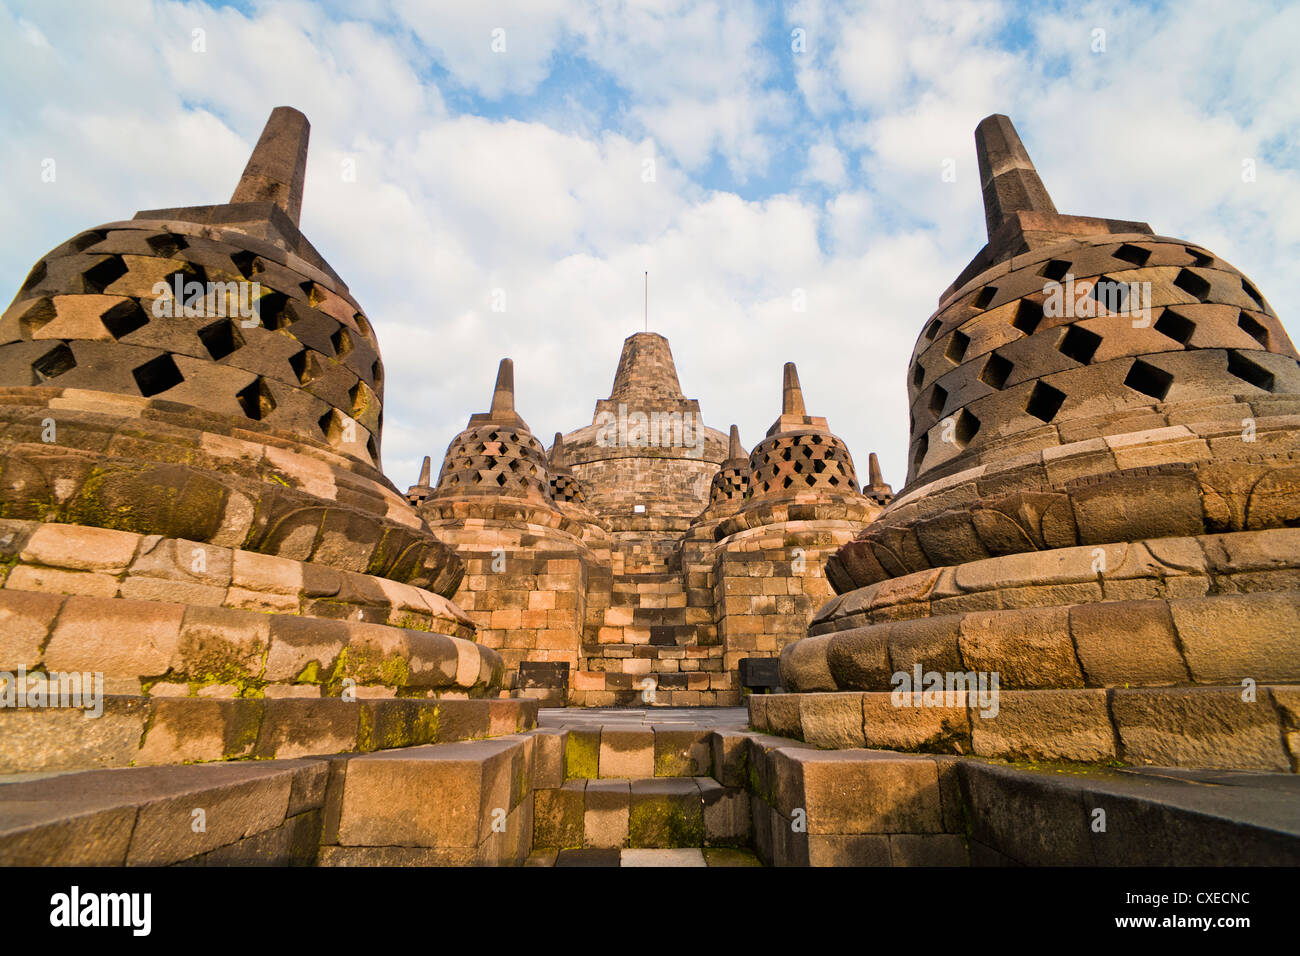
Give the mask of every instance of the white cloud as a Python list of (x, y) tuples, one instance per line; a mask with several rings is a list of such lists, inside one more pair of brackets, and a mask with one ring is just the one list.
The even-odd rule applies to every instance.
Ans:
[[(498, 358), (514, 357), (520, 410), (541, 438), (590, 422), (594, 400), (608, 393), (623, 337), (642, 328), (642, 273), (650, 271), (650, 327), (670, 337), (683, 386), (717, 428), (737, 421), (750, 447), (778, 414), (781, 363), (798, 362), (811, 414), (826, 415), (864, 470), (868, 452), (879, 451), (888, 481), (902, 485), (907, 424), (905, 373), (914, 340), (941, 292), (984, 242), (972, 130), (986, 113), (1010, 114), (1062, 212), (1138, 219), (1211, 248), (1251, 275), (1278, 306), (1300, 295), (1293, 264), (1300, 249), (1299, 69), (1287, 46), (1300, 24), (1300, 10), (1247, 0), (1229, 21), (1202, 5), (1137, 8), (1105, 3), (1010, 12), (999, 4), (797, 1), (779, 21), (761, 4), (664, 0), (610, 4), (522, 0), (496, 4), (266, 2), (246, 13), (229, 7), (136, 0), (68, 19), (42, 2), (0, 5), (0, 81), (11, 94), (0, 107), (0, 159), (12, 188), (0, 193), (0, 215), (26, 226), (0, 235), (0, 269), (14, 289), (38, 255), (80, 229), (151, 207), (223, 201), (230, 193), (270, 108), (286, 103), (304, 110), (314, 125), (302, 228), (355, 292), (377, 328), (387, 365), (385, 463), (399, 487), (412, 482), (424, 453), (438, 460), (470, 413), (486, 408)], [(587, 82), (515, 112), (498, 105), (540, 93), (557, 67)], [(57, 158), (58, 183), (40, 183), (40, 161)], [(1093, 27), (1107, 30), (1107, 53), (1089, 51)], [(737, 189), (704, 188), (717, 182), (720, 156)], [(491, 53), (491, 29), (505, 27), (507, 52)], [(806, 29), (807, 52), (791, 52), (789, 31)], [(1241, 159), (1257, 159), (1258, 181), (1242, 182)], [(506, 290), (507, 312), (491, 311), (492, 289)], [(193, 29), (206, 30), (207, 53), (192, 51)], [(471, 97), (483, 97), (485, 117), (464, 111)], [(338, 175), (345, 158), (356, 163), (355, 183)], [(956, 182), (943, 181), (943, 160), (955, 161)], [(613, 98), (612, 109), (586, 95), (595, 89)], [(655, 181), (643, 181), (646, 158), (655, 158)]]

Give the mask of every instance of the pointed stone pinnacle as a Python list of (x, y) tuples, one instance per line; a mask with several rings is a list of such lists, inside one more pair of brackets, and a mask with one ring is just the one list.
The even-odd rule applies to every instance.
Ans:
[(740, 439), (739, 430), (737, 425), (733, 424), (730, 426), (729, 445), (727, 460), (734, 460), (746, 457)]
[(783, 381), (782, 415), (807, 416), (796, 366), (792, 361), (784, 364)]
[(424, 456), (419, 478), (417, 485), (422, 486), (429, 486), (431, 479), (431, 458), (428, 456)]
[(877, 455), (874, 451), (869, 454), (869, 485), (872, 487), (879, 487), (883, 485), (883, 479)]
[(508, 358), (503, 358), (500, 363), (494, 389), (490, 411), (491, 417), (496, 418), (514, 415), (514, 388), (513, 361)]
[(559, 467), (563, 448), (563, 438), (562, 433), (557, 431), (554, 436), (553, 443), (550, 453), (549, 460), (549, 464), (553, 467)]
[(1000, 226), (1016, 212), (1039, 212), (1057, 214), (1056, 209), (1010, 119), (1003, 114), (993, 114), (982, 120), (975, 130), (977, 159), (986, 217), (987, 234), (991, 241)]
[(303, 195), (310, 126), (306, 116), (295, 108), (280, 106), (273, 110), (251, 155), (231, 199), (231, 203), (270, 201), (282, 209), (295, 226), (299, 225)]

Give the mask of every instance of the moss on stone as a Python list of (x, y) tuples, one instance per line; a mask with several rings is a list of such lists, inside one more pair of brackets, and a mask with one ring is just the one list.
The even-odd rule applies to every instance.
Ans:
[(565, 752), (565, 779), (598, 779), (599, 749), (599, 733), (585, 733), (578, 731), (570, 731), (567, 737)]
[(233, 708), (233, 717), (225, 728), (223, 752), (223, 759), (240, 759), (251, 755), (258, 740), (265, 704), (259, 703), (244, 705), (236, 704)]
[(316, 684), (320, 682), (320, 666), (319, 662), (315, 660), (311, 660), (295, 678), (294, 683), (301, 684)]
[(666, 848), (699, 847), (703, 844), (704, 831), (701, 811), (687, 815), (681, 803), (670, 798), (654, 798), (634, 801), (629, 814), (629, 843), (631, 847)]

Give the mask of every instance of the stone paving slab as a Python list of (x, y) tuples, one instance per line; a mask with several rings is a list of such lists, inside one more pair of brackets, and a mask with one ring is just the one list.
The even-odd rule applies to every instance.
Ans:
[(707, 866), (702, 850), (698, 848), (676, 848), (674, 849), (623, 849), (620, 859), (620, 867), (703, 867)]
[(537, 726), (543, 728), (584, 728), (607, 727), (614, 729), (650, 729), (655, 726), (678, 729), (721, 730), (737, 730), (747, 728), (749, 721), (748, 709), (744, 707), (687, 708), (654, 707), (646, 708), (542, 708), (539, 712)]
[(538, 850), (527, 858), (523, 866), (533, 867), (758, 867), (763, 865), (754, 854), (748, 850), (723, 848), (629, 849), (584, 849)]

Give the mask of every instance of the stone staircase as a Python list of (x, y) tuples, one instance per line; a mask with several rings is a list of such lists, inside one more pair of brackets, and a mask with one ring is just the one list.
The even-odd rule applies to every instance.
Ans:
[[(560, 785), (535, 789), (532, 865), (618, 865), (623, 850), (700, 850), (700, 854), (664, 858), (668, 865), (719, 865), (757, 865), (757, 860), (745, 849), (751, 844), (751, 813), (748, 793), (743, 786), (723, 784), (713, 776), (715, 732), (709, 730), (662, 728), (628, 729), (598, 728), (540, 732), (562, 736), (564, 779)], [(657, 858), (653, 854), (644, 857), (648, 864)], [(727, 848), (731, 853), (704, 852)]]
[(613, 554), (613, 570), (610, 602), (586, 628), (578, 668), (572, 682), (570, 703), (580, 706), (639, 705), (730, 705), (739, 702), (733, 675), (725, 672), (714, 612), (713, 575), (709, 565), (683, 566), (682, 551), (675, 539), (640, 537), (623, 540)]

